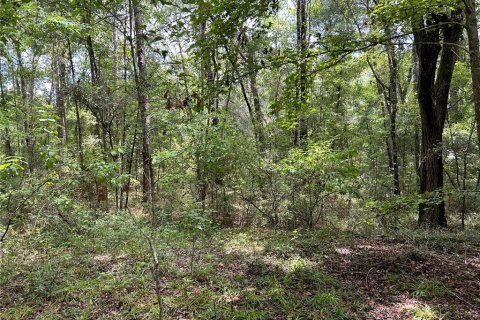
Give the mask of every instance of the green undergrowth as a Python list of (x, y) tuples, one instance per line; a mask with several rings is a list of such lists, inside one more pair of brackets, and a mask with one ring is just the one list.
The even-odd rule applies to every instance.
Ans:
[[(14, 227), (0, 248), (0, 319), (158, 319), (159, 311), (152, 278), (152, 258), (146, 238), (150, 237), (160, 258), (162, 295), (166, 319), (357, 319), (351, 310), (360, 312), (365, 307), (364, 298), (356, 293), (355, 289), (325, 271), (325, 257), (334, 245), (355, 245), (355, 238), (351, 235), (327, 229), (311, 231), (278, 231), (262, 229), (245, 230), (213, 228), (195, 236), (174, 224), (152, 228), (140, 218), (133, 222), (131, 215), (119, 213), (102, 216), (80, 233), (60, 228), (31, 229), (19, 234)], [(435, 280), (419, 279), (419, 283), (409, 284), (408, 291), (421, 298), (445, 295), (443, 288)], [(388, 282), (402, 281), (397, 275), (389, 275)]]
[(0, 277), (0, 291), (2, 298), (0, 313), (2, 319), (157, 319), (159, 310), (156, 300), (151, 271), (151, 256), (145, 236), (150, 236), (161, 258), (163, 297), (167, 318), (228, 319), (267, 319), (286, 316), (292, 319), (345, 319), (347, 315), (344, 303), (346, 296), (335, 279), (321, 271), (323, 250), (334, 235), (328, 229), (305, 233), (263, 230), (221, 230), (213, 228), (209, 233), (198, 237), (193, 251), (191, 234), (173, 224), (156, 228), (153, 232), (147, 221), (140, 219), (133, 221), (131, 215), (118, 213), (102, 216), (80, 233), (63, 228), (32, 229), (19, 235), (14, 228), (2, 246)]

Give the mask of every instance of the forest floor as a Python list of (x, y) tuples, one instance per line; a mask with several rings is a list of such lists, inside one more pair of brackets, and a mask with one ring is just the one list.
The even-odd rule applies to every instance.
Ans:
[[(465, 234), (412, 232), (392, 238), (365, 237), (325, 229), (307, 232), (299, 231), (288, 232), (259, 229), (252, 230), (220, 229), (196, 241), (192, 248), (192, 238), (187, 234), (170, 228), (156, 232), (152, 238), (161, 258), (163, 275), (160, 282), (167, 319), (480, 319), (480, 242), (475, 233)], [(147, 242), (142, 234), (150, 230), (146, 227), (135, 227), (126, 216), (112, 216), (101, 219), (81, 234), (55, 230), (37, 230), (22, 234), (10, 233), (7, 241), (0, 244), (0, 319), (158, 319), (159, 312), (151, 272), (151, 257)]]

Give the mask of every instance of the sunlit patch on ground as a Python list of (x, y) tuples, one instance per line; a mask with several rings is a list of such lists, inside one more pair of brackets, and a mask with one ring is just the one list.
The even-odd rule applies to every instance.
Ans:
[(291, 256), (287, 258), (281, 256), (273, 255), (267, 255), (262, 258), (262, 262), (269, 266), (276, 268), (284, 272), (289, 273), (297, 271), (302, 269), (309, 268), (313, 269), (318, 266), (318, 262), (313, 261), (309, 259), (300, 257), (298, 254)]
[(423, 303), (417, 299), (408, 297), (404, 295), (400, 295), (402, 296), (397, 297), (398, 302), (386, 303), (382, 303), (374, 301), (369, 301), (369, 308), (371, 309), (367, 314), (367, 319), (407, 319), (412, 318), (413, 314), (419, 309), (423, 307)]
[(351, 255), (353, 251), (348, 248), (343, 247), (339, 248), (336, 247), (335, 250), (335, 252), (341, 255)]
[(96, 255), (92, 258), (97, 262), (110, 262), (112, 259), (112, 255), (110, 254), (98, 254), (100, 255)]
[(255, 239), (252, 239), (251, 235), (244, 233), (239, 233), (234, 236), (234, 238), (225, 243), (224, 248), (226, 254), (237, 253), (251, 254), (255, 254), (262, 253), (265, 249), (264, 245)]

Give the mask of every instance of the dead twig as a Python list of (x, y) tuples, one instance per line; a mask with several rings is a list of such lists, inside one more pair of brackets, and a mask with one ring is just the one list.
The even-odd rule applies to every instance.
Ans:
[[(22, 201), (15, 209), (13, 213), (14, 214), (16, 214), (25, 203), (32, 197), (46, 184), (51, 180), (47, 179), (39, 185), (25, 198)], [(6, 229), (1, 238), (0, 237), (0, 242), (3, 242), (12, 223), (13, 222), (12, 215), (8, 212), (10, 212), (9, 206), (10, 207), (11, 194), (10, 192), (7, 204), (7, 212), (10, 216), (9, 220), (8, 220)]]
[[(13, 219), (9, 218), (7, 224), (6, 229), (1, 238), (0, 237), (0, 242), (2, 242), (6, 236), (11, 224), (12, 220)], [(11, 195), (10, 193), (8, 198), (7, 205), (7, 210), (6, 208), (7, 214), (8, 214), (10, 210), (10, 205)]]
[(367, 289), (369, 289), (369, 285), (368, 280), (369, 275), (373, 268), (373, 267), (369, 269), (366, 275), (365, 280), (365, 284)]

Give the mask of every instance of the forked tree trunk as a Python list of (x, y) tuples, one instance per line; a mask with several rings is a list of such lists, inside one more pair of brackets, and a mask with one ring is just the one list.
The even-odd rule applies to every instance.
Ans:
[[(420, 180), (420, 193), (425, 194), (426, 200), (419, 205), (419, 217), (418, 222), (420, 227), (438, 228), (447, 226), (447, 222), (443, 197), (443, 188), (444, 184), (443, 171), (442, 138), (446, 117), (449, 91), (457, 55), (457, 46), (462, 30), (460, 23), (463, 15), (457, 9), (449, 17), (433, 14), (421, 20), (418, 24), (414, 25), (414, 41), (418, 58), (419, 67), (418, 86), (418, 98), (420, 109), (422, 130), (421, 135)], [(437, 61), (440, 56), (440, 61), (437, 68)], [(442, 37), (443, 43), (439, 42)]]
[[(98, 82), (99, 78), (99, 71), (95, 55), (95, 52), (93, 46), (93, 40), (90, 34), (87, 34), (86, 39), (86, 46), (88, 54), (89, 59), (90, 67), (91, 78), (92, 84), (96, 84)], [(87, 12), (87, 16), (82, 21), (88, 25), (91, 23), (90, 18), (91, 14), (88, 7)]]

